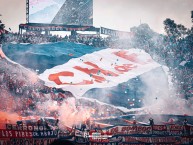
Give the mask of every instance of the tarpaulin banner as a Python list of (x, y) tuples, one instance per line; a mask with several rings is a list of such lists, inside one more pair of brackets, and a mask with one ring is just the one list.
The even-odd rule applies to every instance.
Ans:
[(149, 54), (148, 54), (143, 51), (135, 49), (128, 49), (130, 50), (122, 49), (112, 49), (108, 48), (110, 49), (106, 49), (99, 51), (97, 51), (91, 54), (87, 54), (80, 57), (69, 60), (68, 62), (62, 65), (54, 67), (55, 68), (48, 69), (43, 73), (39, 75), (39, 78), (44, 81), (47, 86), (52, 87), (59, 87), (64, 89), (64, 90), (72, 92), (74, 96), (80, 97), (84, 94), (89, 90), (95, 88), (107, 88), (117, 86), (117, 85), (135, 77), (141, 75), (154, 69), (160, 67), (160, 65), (154, 61), (152, 59)]
[(183, 125), (162, 125), (144, 126), (137, 126), (133, 125), (135, 126), (116, 126), (104, 129), (101, 130), (106, 133), (106, 132), (111, 134), (112, 135), (132, 135), (136, 134), (143, 135), (178, 135), (176, 136), (185, 135), (193, 135), (193, 126)]
[(108, 127), (103, 129), (97, 130), (93, 130), (89, 131), (89, 133), (85, 131), (80, 131), (80, 130), (76, 132), (77, 137), (76, 141), (80, 143), (86, 143), (95, 144), (97, 145), (101, 143), (105, 145), (109, 143), (112, 144), (119, 145), (120, 143), (124, 145), (128, 144), (144, 144), (142, 143), (149, 144), (166, 144), (164, 143), (171, 144), (191, 144), (193, 141), (193, 137), (190, 133), (192, 130), (191, 126), (183, 125), (163, 125), (143, 126), (137, 126), (133, 125), (135, 126), (118, 126)]
[(0, 130), (0, 139), (3, 138), (57, 138), (58, 136), (58, 130), (52, 131), (54, 130), (46, 131), (25, 131), (9, 130)]

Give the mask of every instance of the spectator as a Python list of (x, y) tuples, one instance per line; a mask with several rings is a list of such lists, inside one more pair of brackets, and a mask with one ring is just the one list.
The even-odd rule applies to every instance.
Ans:
[(154, 121), (151, 117), (149, 120), (150, 127), (151, 126), (155, 125), (154, 124)]
[(183, 125), (187, 125), (188, 123), (187, 119), (184, 119)]

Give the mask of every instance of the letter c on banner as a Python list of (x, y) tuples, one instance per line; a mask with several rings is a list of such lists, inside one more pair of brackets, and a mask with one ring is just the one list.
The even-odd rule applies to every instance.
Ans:
[(48, 78), (49, 80), (54, 82), (58, 85), (64, 84), (60, 81), (59, 77), (62, 76), (66, 76), (73, 77), (74, 75), (74, 73), (73, 72), (65, 71), (63, 72), (56, 73), (54, 74), (50, 74)]

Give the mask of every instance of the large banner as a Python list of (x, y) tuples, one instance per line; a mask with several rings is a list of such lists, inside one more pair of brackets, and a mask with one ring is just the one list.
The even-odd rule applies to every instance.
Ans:
[(24, 131), (8, 130), (0, 130), (0, 138), (56, 138), (58, 137), (58, 133), (57, 129), (56, 131), (51, 130), (49, 131)]
[[(183, 125), (165, 125), (143, 126), (137, 126), (116, 126), (100, 129), (85, 131), (80, 130), (76, 129), (74, 133), (75, 134), (74, 138), (74, 142), (78, 145), (116, 145), (145, 144), (193, 144), (193, 126)], [(0, 144), (6, 145), (15, 144), (22, 145), (20, 144), (28, 145), (32, 145), (37, 144), (41, 145), (43, 144), (48, 145), (56, 139), (60, 138), (58, 130), (48, 130), (44, 127), (32, 126), (23, 126), (23, 127), (15, 125), (7, 125), (5, 129), (0, 129)], [(60, 137), (63, 138), (65, 137)]]
[(97, 51), (91, 54), (87, 54), (78, 58), (71, 59), (66, 63), (62, 65), (55, 67), (51, 69), (47, 69), (44, 73), (39, 75), (39, 78), (45, 82), (47, 86), (52, 87), (56, 87), (63, 88), (64, 90), (72, 92), (76, 96), (81, 96), (87, 91), (93, 88), (106, 88), (113, 87), (128, 80), (136, 77), (152, 70), (160, 67), (160, 65), (154, 61), (152, 59), (149, 54), (148, 54), (143, 51), (136, 49), (112, 49), (108, 48), (110, 49), (106, 49), (99, 51)]
[(29, 0), (29, 22), (32, 23), (45, 23), (62, 24), (73, 25), (92, 26), (93, 24), (93, 0)]

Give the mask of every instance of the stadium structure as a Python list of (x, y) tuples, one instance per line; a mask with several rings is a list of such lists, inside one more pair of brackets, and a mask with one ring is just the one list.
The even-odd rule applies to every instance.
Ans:
[[(37, 4), (35, 5), (33, 0), (26, 0), (26, 23), (24, 24), (20, 24), (19, 27), (19, 33), (22, 34), (23, 30), (28, 31), (33, 31), (41, 33), (41, 32), (45, 32), (45, 34), (50, 34), (50, 31), (70, 31), (72, 35), (76, 35), (77, 30), (78, 31), (90, 31), (94, 32), (98, 35), (103, 34), (108, 35), (113, 37), (117, 37), (121, 35), (128, 35), (130, 38), (130, 32), (127, 32), (121, 31), (105, 28), (104, 27), (98, 28), (93, 26), (93, 0), (60, 0), (60, 6), (58, 6), (59, 4), (52, 5), (45, 7), (41, 9), (41, 6), (37, 6)], [(54, 10), (49, 7), (54, 7), (57, 6)], [(38, 7), (38, 10), (34, 10), (34, 7)], [(47, 5), (44, 2), (43, 5)], [(39, 19), (36, 18), (39, 17)]]
[[(141, 114), (141, 110), (134, 111), (137, 114), (125, 114), (122, 111), (120, 116), (115, 110), (111, 110), (114, 115), (106, 116), (102, 113), (97, 117), (92, 120), (88, 119), (77, 126), (64, 126), (62, 131), (58, 126), (58, 120), (53, 117), (32, 116), (18, 117), (17, 124), (10, 124), (9, 120), (5, 120), (6, 124), (0, 124), (0, 144), (50, 144), (55, 140), (60, 139), (62, 140), (69, 139), (77, 145), (121, 145), (140, 144), (144, 145), (157, 144), (193, 144), (193, 120), (192, 116), (185, 115), (159, 114)], [(69, 58), (64, 65), (59, 65), (52, 70), (47, 70), (45, 74), (40, 78), (49, 84), (54, 83), (58, 85), (63, 85), (66, 83), (60, 81), (59, 76), (69, 76), (76, 81), (80, 78), (86, 78), (81, 82), (69, 82), (70, 86), (65, 87), (68, 93), (71, 89), (78, 94), (87, 92), (88, 96), (93, 93), (101, 96), (105, 95), (97, 88), (101, 88), (112, 85), (110, 89), (105, 93), (114, 106), (121, 104), (124, 108), (129, 104), (132, 109), (134, 104), (138, 107), (140, 107), (143, 93), (137, 87), (142, 84), (141, 78), (149, 78), (148, 72), (153, 71), (154, 75), (157, 71), (159, 75), (156, 79), (166, 78), (162, 86), (168, 83), (165, 74), (161, 77), (159, 72), (163, 70), (160, 65), (151, 60), (149, 55), (140, 50), (129, 50), (107, 49), (96, 51), (98, 48), (93, 48), (83, 45), (72, 43), (67, 47), (74, 49), (69, 49), (72, 53), (63, 55), (62, 58)], [(48, 1), (43, 0), (33, 1), (27, 0), (26, 5), (26, 24), (19, 24), (20, 34), (23, 30), (30, 31), (36, 31), (40, 33), (44, 31), (48, 34), (52, 31), (71, 31), (72, 34), (76, 34), (76, 31), (94, 31), (100, 34), (104, 34), (112, 36), (117, 36), (121, 33), (128, 33), (102, 27), (98, 28), (93, 26), (93, 0), (49, 0), (49, 3), (53, 4), (43, 8), (37, 6), (39, 9), (30, 14), (30, 8), (31, 4), (36, 5), (37, 2), (44, 2)], [(44, 50), (48, 53), (48, 48), (53, 51), (58, 50), (59, 44), (64, 48), (64, 43), (58, 43), (56, 48), (51, 44), (46, 44), (36, 45), (38, 47), (47, 48), (34, 53), (27, 51), (27, 58), (29, 55), (36, 55), (39, 57), (43, 54), (44, 59), (51, 60), (49, 56), (53, 57), (53, 55), (45, 55)], [(18, 75), (21, 71), (22, 66), (11, 61), (3, 54), (3, 50), (0, 48), (1, 65), (6, 67), (11, 66), (15, 72), (19, 68)], [(41, 18), (46, 17), (48, 10), (58, 6), (55, 2), (60, 2), (61, 7), (57, 9), (49, 20), (43, 20), (39, 21), (31, 18), (35, 15), (40, 14)], [(28, 47), (32, 48), (34, 45), (14, 44), (9, 44), (7, 52), (11, 52), (11, 48), (18, 47), (23, 51)], [(100, 104), (96, 101), (90, 102), (89, 105), (95, 104), (101, 108), (105, 107), (105, 102)], [(23, 78), (28, 78), (27, 73), (31, 79), (29, 71), (23, 67), (25, 73), (21, 73)], [(82, 85), (90, 82), (90, 87), (80, 87), (75, 91), (75, 85)], [(67, 102), (68, 97), (58, 92), (58, 96), (63, 97)], [(75, 71), (60, 72), (60, 70), (70, 69)], [(93, 77), (95, 81), (84, 81)], [(98, 96), (89, 98), (89, 100), (98, 98), (102, 102)], [(165, 92), (158, 90), (159, 95)], [(43, 92), (39, 92), (39, 95), (44, 96)], [(77, 117), (76, 109), (73, 114)], [(107, 114), (112, 107), (106, 110)], [(56, 97), (52, 92), (51, 97)], [(90, 130), (85, 128), (90, 125)], [(12, 53), (16, 59), (16, 53)], [(160, 84), (161, 81), (153, 81)], [(38, 96), (34, 92), (32, 96)], [(101, 73), (105, 78), (99, 76)], [(89, 110), (98, 112), (98, 109), (94, 110)], [(122, 80), (129, 80), (123, 83)], [(19, 57), (24, 53), (19, 53)], [(93, 87), (93, 83), (98, 84)], [(122, 95), (118, 90), (122, 90)], [(152, 100), (157, 101), (157, 97)], [(144, 112), (148, 111), (145, 107)], [(64, 52), (68, 51), (66, 47)], [(146, 90), (147, 86), (142, 89)], [(66, 114), (68, 111), (64, 109)], [(103, 69), (104, 66), (108, 68)], [(12, 49), (19, 51), (18, 49)], [(97, 64), (93, 64), (97, 61)], [(83, 66), (88, 68), (82, 68)], [(112, 82), (109, 78), (112, 78)], [(120, 104), (114, 104), (118, 102)], [(133, 97), (128, 97), (128, 95)], [(148, 99), (150, 100), (150, 95)]]

